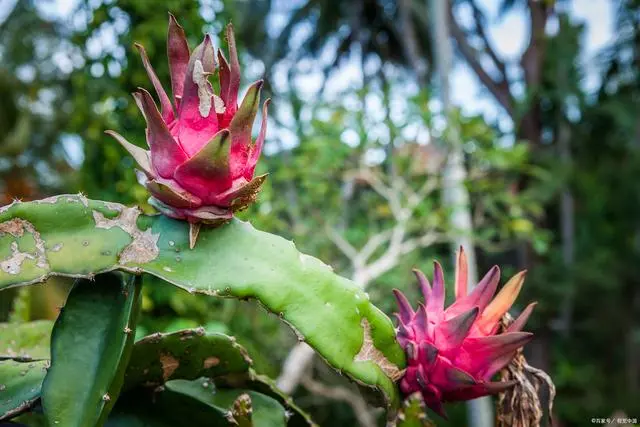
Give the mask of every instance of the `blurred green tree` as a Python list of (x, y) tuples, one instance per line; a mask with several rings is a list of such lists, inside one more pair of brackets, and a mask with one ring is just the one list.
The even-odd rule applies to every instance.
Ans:
[[(144, 43), (161, 79), (168, 81), (167, 63), (152, 58), (164, 56), (167, 11), (174, 11), (189, 34), (207, 31), (219, 35), (226, 20), (234, 22), (251, 78), (265, 73), (274, 99), (266, 154), (259, 168), (271, 174), (257, 204), (244, 215), (264, 229), (282, 234), (365, 285), (376, 303), (391, 313), (390, 288), (411, 286), (410, 267), (427, 268), (431, 258), (449, 259), (445, 240), (451, 236), (442, 202), (440, 168), (444, 155), (432, 142), (444, 136), (443, 113), (433, 101), (429, 85), (432, 56), (426, 2), (419, 0), (303, 1), (291, 6), (274, 1), (165, 1), (160, 8), (135, 0), (108, 2), (82, 1), (69, 17), (48, 16), (36, 1), (17, 1), (0, 27), (0, 190), (4, 204), (14, 197), (37, 198), (54, 192), (82, 190), (93, 197), (137, 203), (148, 209), (145, 190), (136, 183), (130, 158), (102, 132), (106, 129), (122, 129), (132, 142), (143, 144), (144, 122), (129, 94), (135, 87), (149, 84), (132, 42)], [(582, 26), (570, 17), (566, 1), (502, 1), (503, 13), (523, 13), (531, 27), (531, 39), (520, 57), (509, 61), (493, 49), (485, 31), (490, 22), (479, 1), (452, 0), (451, 30), (459, 53), (514, 124), (514, 131), (505, 133), (482, 117), (465, 117), (456, 110), (449, 117), (460, 130), (480, 271), (494, 263), (511, 266), (536, 263), (525, 286), (523, 301), (537, 299), (540, 303), (531, 322), (538, 337), (531, 349), (533, 364), (549, 369), (559, 388), (556, 417), (565, 426), (581, 425), (595, 413), (603, 415), (621, 409), (632, 415), (640, 409), (634, 399), (640, 388), (640, 295), (637, 287), (640, 227), (638, 100), (640, 96), (640, 3), (636, 0), (617, 2), (616, 40), (599, 56), (601, 84), (593, 95), (582, 85), (586, 72)], [(144, 288), (144, 326), (149, 330), (171, 330), (199, 325), (236, 334), (255, 356), (261, 371), (276, 376), (295, 338), (255, 305), (230, 301), (199, 300), (151, 281)], [(351, 425), (373, 416), (359, 404), (355, 390), (348, 390), (349, 401), (333, 402), (322, 387), (345, 387), (345, 383), (316, 364), (313, 376), (297, 394), (318, 419)], [(362, 79), (332, 96), (325, 83), (354, 62)], [(58, 301), (60, 297), (19, 297), (15, 315), (36, 316), (31, 301)], [(318, 71), (323, 76), (319, 92), (310, 95), (294, 82)], [(464, 423), (461, 412), (455, 414), (451, 425)], [(397, 215), (413, 203), (408, 219)], [(471, 20), (458, 19), (465, 7)], [(10, 302), (2, 301), (4, 316)], [(42, 311), (55, 316), (51, 306)]]

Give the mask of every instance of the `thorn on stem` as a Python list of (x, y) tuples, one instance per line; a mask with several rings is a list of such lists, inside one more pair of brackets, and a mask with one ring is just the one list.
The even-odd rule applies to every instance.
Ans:
[(190, 223), (189, 226), (189, 245), (190, 249), (194, 248), (198, 237), (201, 226), (201, 224), (199, 223)]

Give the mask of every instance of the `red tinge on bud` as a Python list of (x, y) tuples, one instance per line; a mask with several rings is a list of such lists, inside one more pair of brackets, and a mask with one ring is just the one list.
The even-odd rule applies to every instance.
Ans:
[[(172, 99), (167, 95), (151, 64), (144, 48), (136, 43), (143, 63), (160, 102), (160, 111), (149, 92), (140, 88), (133, 96), (147, 123), (146, 139), (150, 150), (145, 150), (130, 143), (116, 132), (108, 131), (134, 158), (140, 167), (139, 180), (151, 193), (150, 203), (165, 215), (190, 222), (196, 231), (199, 224), (215, 225), (228, 221), (236, 211), (242, 210), (254, 201), (266, 175), (253, 177), (266, 135), (268, 100), (263, 103), (261, 130), (255, 142), (251, 137), (252, 126), (258, 111), (263, 80), (259, 80), (250, 86), (242, 102), (238, 105), (240, 71), (232, 25), (227, 26), (226, 34), (230, 59), (229, 64), (220, 50), (216, 53), (209, 35), (191, 53), (183, 29), (170, 14), (167, 48), (171, 78)], [(216, 94), (209, 79), (210, 75), (219, 78), (220, 93)]]
[(499, 267), (493, 267), (471, 292), (467, 293), (467, 261), (462, 247), (457, 258), (455, 291), (456, 301), (445, 309), (444, 304), (444, 275), (439, 264), (435, 262), (433, 287), (420, 271), (414, 270), (426, 303), (420, 303), (415, 312), (401, 291), (393, 290), (399, 306), (397, 339), (405, 351), (408, 363), (404, 376), (400, 379), (400, 390), (407, 396), (419, 391), (428, 407), (445, 417), (443, 402), (467, 400), (500, 392), (512, 386), (513, 382), (491, 382), (492, 377), (512, 360), (517, 350), (531, 340), (532, 334), (521, 331), (535, 304), (530, 304), (505, 332), (497, 334), (500, 320), (513, 304), (524, 282), (524, 271), (511, 278), (494, 299), (500, 276)]

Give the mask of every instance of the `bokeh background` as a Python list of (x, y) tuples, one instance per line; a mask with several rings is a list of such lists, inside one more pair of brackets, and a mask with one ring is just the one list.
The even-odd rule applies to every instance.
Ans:
[[(411, 267), (430, 271), (433, 258), (443, 262), (451, 285), (453, 248), (464, 243), (481, 273), (498, 263), (506, 277), (524, 268), (530, 270), (514, 313), (531, 300), (539, 303), (528, 325), (537, 337), (525, 350), (530, 363), (550, 373), (558, 389), (553, 414), (558, 426), (591, 425), (591, 418), (622, 414), (640, 418), (640, 0), (234, 0), (0, 0), (0, 203), (39, 198), (62, 192), (82, 192), (90, 197), (139, 205), (149, 213), (145, 190), (135, 180), (133, 160), (103, 130), (114, 129), (143, 146), (144, 122), (129, 94), (138, 86), (151, 87), (132, 43), (143, 43), (162, 81), (168, 82), (165, 44), (168, 10), (175, 14), (195, 46), (208, 31), (220, 47), (225, 23), (234, 22), (243, 68), (243, 87), (264, 76), (271, 105), (267, 143), (258, 171), (271, 173), (256, 205), (242, 215), (263, 230), (281, 234), (367, 288), (372, 300), (390, 315), (395, 310), (390, 290), (396, 286), (417, 299)], [(296, 338), (285, 326), (254, 303), (197, 297), (146, 278), (141, 333), (199, 326), (232, 334), (253, 354), (258, 370), (277, 379)], [(363, 425), (380, 418), (347, 382), (315, 359), (293, 394), (321, 425)], [(54, 318), (68, 291), (68, 281), (53, 278), (48, 286), (1, 292), (0, 321)], [(464, 404), (450, 406), (451, 420), (438, 425), (488, 425), (469, 418)]]

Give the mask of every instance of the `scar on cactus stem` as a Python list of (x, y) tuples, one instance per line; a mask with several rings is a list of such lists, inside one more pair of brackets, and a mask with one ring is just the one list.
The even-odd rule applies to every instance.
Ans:
[[(191, 52), (183, 29), (170, 13), (167, 47), (173, 99), (169, 98), (156, 74), (142, 45), (135, 45), (160, 102), (160, 111), (149, 92), (141, 87), (133, 96), (147, 123), (146, 138), (150, 151), (139, 148), (114, 131), (108, 131), (135, 159), (140, 169), (137, 173), (139, 182), (152, 194), (148, 202), (166, 216), (190, 222), (190, 247), (194, 247), (201, 225), (217, 226), (229, 221), (235, 213), (242, 210), (255, 201), (266, 175), (254, 177), (255, 168), (260, 156), (266, 135), (269, 99), (263, 105), (261, 128), (255, 142), (251, 136), (252, 128), (259, 106), (262, 80), (253, 82), (239, 106), (240, 68), (232, 25), (227, 25), (226, 34), (229, 51), (229, 62), (219, 48), (216, 53), (209, 35)], [(217, 76), (221, 93), (214, 92), (209, 76)]]
[(467, 293), (468, 272), (466, 256), (461, 247), (457, 257), (455, 284), (455, 303), (444, 309), (445, 288), (443, 271), (439, 263), (434, 263), (433, 288), (423, 273), (414, 269), (426, 304), (419, 303), (418, 310), (414, 311), (406, 297), (395, 288), (394, 293), (399, 306), (397, 339), (407, 355), (407, 368), (400, 382), (400, 388), (405, 397), (419, 391), (427, 406), (446, 419), (443, 402), (469, 400), (503, 391), (513, 386), (515, 382), (491, 382), (492, 377), (508, 364), (514, 357), (518, 349), (532, 339), (532, 334), (521, 331), (536, 303), (529, 304), (519, 317), (504, 331), (499, 332), (500, 320), (513, 304), (522, 287), (526, 271), (522, 271), (511, 278), (494, 299), (500, 276), (500, 270), (496, 265), (490, 270), (471, 292)]

